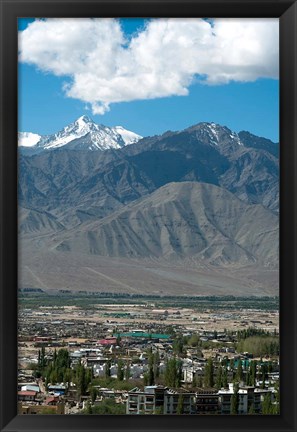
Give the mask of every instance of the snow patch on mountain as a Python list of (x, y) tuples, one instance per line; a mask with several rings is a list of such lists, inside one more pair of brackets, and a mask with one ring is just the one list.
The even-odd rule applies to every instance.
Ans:
[(142, 138), (141, 136), (133, 132), (129, 131), (125, 129), (121, 126), (117, 126), (114, 128), (119, 135), (121, 135), (122, 138), (126, 146), (127, 145), (132, 144), (137, 142), (138, 141)]
[(235, 141), (238, 143), (236, 144), (243, 146), (243, 144), (240, 139), (237, 133), (233, 132), (230, 134), (230, 138)]
[(215, 123), (211, 123), (206, 125), (208, 129), (208, 133), (209, 137), (213, 144), (218, 145), (219, 137), (218, 133), (216, 129), (217, 125)]

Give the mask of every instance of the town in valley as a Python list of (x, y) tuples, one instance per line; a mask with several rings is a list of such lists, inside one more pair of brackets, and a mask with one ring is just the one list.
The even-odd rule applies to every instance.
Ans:
[(140, 295), (110, 295), (104, 294), (47, 295), (34, 292), (19, 291), (19, 335), (18, 414), (109, 414), (133, 415), (137, 414), (222, 415), (254, 415), (279, 413), (279, 309), (277, 297), (267, 297), (237, 298), (232, 296), (218, 297), (159, 297)]

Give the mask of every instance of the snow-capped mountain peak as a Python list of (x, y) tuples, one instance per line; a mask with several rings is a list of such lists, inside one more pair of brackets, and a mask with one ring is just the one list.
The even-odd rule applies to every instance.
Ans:
[(138, 141), (142, 138), (141, 136), (133, 132), (129, 131), (125, 129), (121, 126), (115, 126), (114, 129), (122, 138), (126, 146), (127, 145), (132, 144), (137, 142)]
[(68, 148), (80, 150), (82, 149), (97, 150), (117, 149), (136, 142), (143, 137), (131, 131), (127, 130), (121, 126), (111, 127), (96, 124), (92, 119), (85, 115), (83, 115), (73, 122), (66, 126), (60, 131), (51, 135), (39, 136), (34, 139), (24, 138), (35, 134), (27, 133), (22, 133), (19, 137), (19, 146), (24, 147), (24, 146), (28, 147), (30, 142), (30, 147), (34, 147), (37, 151), (50, 150), (66, 146)]
[(214, 146), (222, 145), (227, 142), (232, 142), (236, 146), (242, 146), (243, 144), (240, 139), (239, 135), (235, 132), (231, 131), (228, 127), (217, 124), (213, 122), (210, 123), (206, 122), (202, 122), (190, 127), (185, 130), (189, 132), (194, 132), (198, 138), (202, 141)]
[(84, 130), (87, 129), (85, 128), (90, 129), (91, 125), (93, 125), (95, 124), (88, 116), (84, 115), (80, 117), (74, 122), (75, 126), (77, 126), (77, 131), (79, 132)]

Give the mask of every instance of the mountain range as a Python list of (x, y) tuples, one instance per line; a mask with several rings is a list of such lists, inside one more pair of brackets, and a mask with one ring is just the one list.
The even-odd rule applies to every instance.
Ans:
[[(276, 294), (278, 265), (279, 145), (245, 131), (237, 133), (214, 123), (200, 123), (181, 131), (168, 131), (163, 134), (144, 138), (121, 127), (111, 128), (96, 124), (85, 115), (58, 133), (42, 137), (27, 133), (19, 136), (19, 230), (21, 243), (21, 285), (53, 289), (70, 285), (63, 275), (49, 265), (57, 259), (69, 264), (74, 259), (89, 263), (85, 267), (102, 276), (102, 271), (98, 272), (98, 266), (103, 259), (120, 260), (128, 276), (132, 262), (146, 267), (155, 264), (154, 278), (159, 277), (158, 282), (139, 282), (139, 291), (152, 291), (152, 286), (162, 286), (162, 292), (169, 292), (173, 284), (168, 271), (164, 272), (157, 266), (177, 266), (184, 292), (201, 293), (202, 285), (183, 273), (186, 268), (211, 273), (211, 282), (205, 282), (203, 288), (212, 292), (239, 293), (248, 289), (242, 275), (250, 274), (248, 285), (251, 293)], [(219, 280), (212, 275), (222, 268), (222, 273), (236, 269), (235, 282), (218, 289)], [(80, 276), (72, 276), (72, 286), (79, 290)], [(92, 279), (88, 286), (92, 290), (104, 289)], [(113, 269), (104, 279), (104, 286), (114, 279)], [(110, 290), (123, 289), (119, 280)], [(41, 272), (40, 260), (48, 269)], [(264, 278), (268, 268), (271, 276)]]

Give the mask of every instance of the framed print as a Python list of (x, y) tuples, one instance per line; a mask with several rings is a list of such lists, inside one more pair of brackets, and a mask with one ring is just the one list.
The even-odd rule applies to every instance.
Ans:
[(296, 431), (296, 201), (296, 33), (297, 7), (295, 2), (204, 1), (176, 2), (77, 1), (41, 2), (1, 0), (1, 385), (1, 431), (109, 430)]

